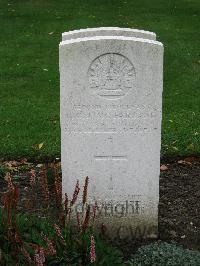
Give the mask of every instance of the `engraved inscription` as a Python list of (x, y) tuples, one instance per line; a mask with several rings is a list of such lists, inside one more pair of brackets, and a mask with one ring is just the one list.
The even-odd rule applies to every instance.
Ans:
[(108, 53), (100, 56), (95, 59), (90, 66), (88, 72), (88, 76), (89, 84), (93, 91), (98, 95), (107, 99), (113, 100), (114, 99), (118, 99), (126, 95), (133, 86), (135, 78), (135, 70), (132, 64), (129, 59), (122, 55), (114, 53)]
[(158, 117), (159, 113), (157, 112), (158, 108), (156, 106), (146, 105), (101, 105), (76, 104), (68, 106), (69, 110), (66, 114), (67, 119), (65, 125), (65, 130), (69, 132), (86, 132), (90, 133), (105, 132), (114, 132), (145, 133), (150, 133), (153, 131), (158, 129), (158, 123), (157, 125)]

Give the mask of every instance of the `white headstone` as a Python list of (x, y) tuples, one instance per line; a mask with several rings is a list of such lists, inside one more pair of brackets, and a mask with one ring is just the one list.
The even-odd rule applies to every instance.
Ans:
[(142, 38), (147, 39), (156, 40), (156, 34), (152, 32), (142, 30), (126, 28), (112, 27), (102, 27), (98, 28), (91, 28), (76, 30), (71, 31), (62, 33), (62, 41), (78, 38), (90, 37), (97, 36), (121, 36)]
[(60, 43), (60, 73), (61, 91), (60, 95), (61, 107), (61, 151), (63, 186), (63, 193), (67, 193), (71, 198), (78, 178), (82, 187), (85, 176), (89, 176), (89, 201), (93, 202), (96, 200), (98, 205), (97, 224), (104, 223), (111, 237), (151, 237), (156, 235), (158, 219), (159, 185), (161, 132), (163, 66), (163, 44), (153, 40), (119, 36), (98, 36), (68, 40)]

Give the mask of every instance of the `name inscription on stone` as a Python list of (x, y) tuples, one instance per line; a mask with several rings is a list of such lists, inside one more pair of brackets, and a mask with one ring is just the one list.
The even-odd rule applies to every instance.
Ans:
[(156, 108), (151, 106), (123, 105), (114, 104), (104, 105), (93, 105), (76, 104), (69, 106), (69, 110), (66, 114), (67, 122), (65, 125), (65, 131), (70, 132), (94, 132), (92, 133), (101, 132), (121, 132), (138, 133), (142, 132), (147, 133), (153, 130), (157, 129), (157, 125), (156, 120), (157, 112)]

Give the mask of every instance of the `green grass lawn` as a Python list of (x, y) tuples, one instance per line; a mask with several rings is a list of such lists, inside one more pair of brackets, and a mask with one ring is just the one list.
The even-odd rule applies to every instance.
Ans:
[[(164, 69), (163, 118), (162, 137), (162, 153), (166, 156), (175, 155), (200, 154), (200, 56), (199, 52), (200, 42), (199, 34), (200, 24), (200, 0), (194, 0), (86, 0), (60, 0), (8, 1), (0, 0), (0, 7), (0, 94), (0, 157), (8, 156), (12, 158), (22, 157), (49, 156), (60, 156), (59, 98), (58, 46), (62, 32), (70, 30), (89, 27), (110, 26), (128, 27), (152, 31), (156, 33), (160, 41), (164, 43), (165, 48)], [(41, 149), (37, 150), (34, 145), (44, 143)]]

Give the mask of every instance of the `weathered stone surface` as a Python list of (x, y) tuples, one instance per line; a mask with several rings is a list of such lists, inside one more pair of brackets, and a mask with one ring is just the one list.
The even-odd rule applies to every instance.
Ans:
[(60, 95), (61, 105), (61, 151), (63, 182), (63, 192), (72, 197), (77, 178), (83, 186), (84, 176), (89, 176), (89, 202), (97, 201), (99, 208), (97, 212), (97, 223), (103, 222), (113, 237), (127, 237), (131, 233), (133, 237), (152, 236), (156, 234), (158, 214), (160, 159), (161, 133), (162, 80), (163, 62), (163, 47), (161, 43), (156, 41), (131, 37), (113, 36), (97, 36), (64, 41), (60, 43), (60, 73), (61, 91)]
[(62, 39), (63, 41), (77, 38), (91, 37), (96, 36), (122, 36), (131, 37), (142, 38), (147, 39), (156, 40), (156, 34), (152, 32), (142, 30), (126, 28), (112, 27), (102, 27), (98, 28), (91, 28), (76, 30), (65, 32), (62, 35)]

